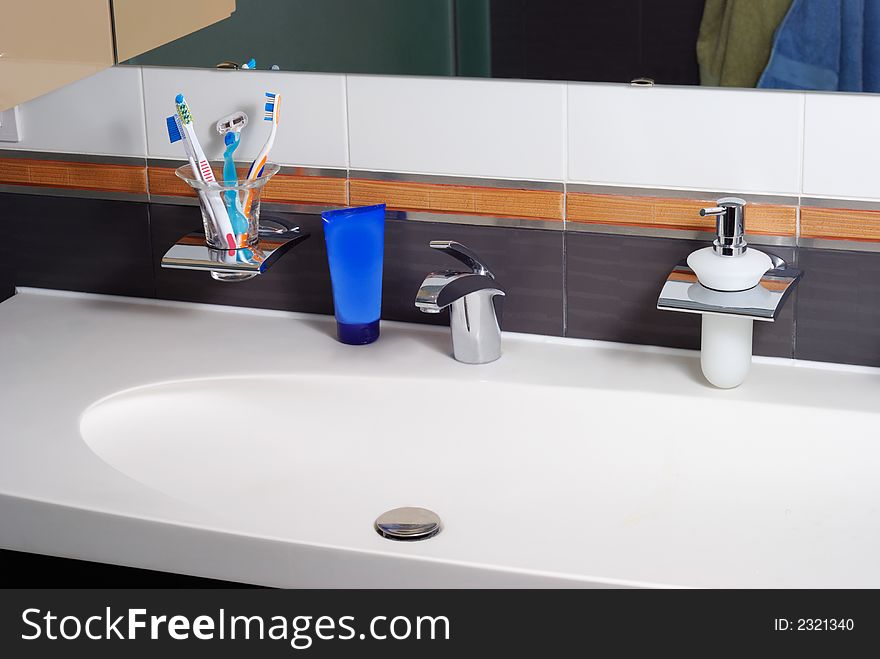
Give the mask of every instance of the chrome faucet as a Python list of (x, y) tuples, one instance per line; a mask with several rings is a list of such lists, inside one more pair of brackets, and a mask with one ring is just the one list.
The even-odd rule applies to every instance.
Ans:
[(454, 358), (462, 363), (481, 364), (497, 360), (501, 356), (500, 300), (496, 311), (496, 297), (505, 296), (505, 292), (498, 285), (493, 274), (469, 248), (455, 241), (430, 241), (429, 246), (433, 249), (441, 250), (468, 266), (471, 271), (464, 272), (448, 270), (428, 274), (419, 289), (414, 305), (424, 313), (437, 313), (449, 306)]

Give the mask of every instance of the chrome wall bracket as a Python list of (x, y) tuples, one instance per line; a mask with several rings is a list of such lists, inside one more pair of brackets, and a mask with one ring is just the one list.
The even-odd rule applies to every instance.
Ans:
[(765, 273), (758, 285), (748, 290), (733, 292), (712, 290), (700, 284), (695, 273), (687, 265), (686, 261), (682, 261), (670, 273), (661, 291), (657, 305), (659, 310), (704, 314), (729, 315), (760, 321), (775, 321), (784, 302), (802, 277), (802, 271), (783, 264)]
[(209, 271), (214, 279), (221, 281), (243, 281), (264, 273), (289, 250), (309, 237), (309, 233), (292, 224), (282, 220), (261, 220), (260, 238), (259, 243), (253, 248), (245, 248), (234, 250), (218, 250), (207, 246), (203, 232), (193, 232), (182, 237), (166, 252), (161, 261), (162, 268)]

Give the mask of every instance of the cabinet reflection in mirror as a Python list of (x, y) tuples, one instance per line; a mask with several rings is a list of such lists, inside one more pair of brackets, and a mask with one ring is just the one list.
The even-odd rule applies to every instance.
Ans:
[(880, 44), (880, 14), (880, 0), (858, 2), (816, 2), (807, 0), (539, 0), (251, 0), (236, 0), (236, 10), (229, 18), (127, 61), (131, 64), (167, 66), (243, 68), (253, 59), (258, 69), (323, 72), (484, 77), (628, 83), (637, 79), (652, 79), (656, 84), (854, 91), (880, 91)]

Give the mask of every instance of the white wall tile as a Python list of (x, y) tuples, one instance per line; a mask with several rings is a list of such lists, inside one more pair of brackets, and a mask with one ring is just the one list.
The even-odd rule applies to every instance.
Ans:
[(144, 118), (140, 71), (137, 67), (113, 67), (73, 83), (21, 105), (19, 109), (22, 140), (16, 143), (0, 142), (0, 149), (10, 149), (144, 157), (146, 153), (143, 122)]
[(569, 87), (569, 180), (610, 184), (700, 189), (735, 192), (797, 193), (800, 188), (800, 176), (803, 94), (746, 90), (656, 88), (572, 83)]
[(237, 110), (243, 110), (249, 115), (249, 126), (243, 131), (241, 143), (235, 155), (237, 160), (250, 160), (256, 156), (268, 135), (268, 122), (263, 121), (264, 92), (271, 91), (282, 94), (281, 118), (270, 160), (280, 164), (346, 168), (347, 164), (345, 112), (345, 80), (343, 75), (309, 74), (261, 71), (228, 71), (143, 67), (148, 151), (150, 157), (185, 158), (180, 144), (169, 144), (165, 119), (174, 112), (174, 97), (181, 92), (185, 95), (193, 115), (199, 140), (209, 159), (221, 159), (224, 147), (222, 138), (214, 128), (217, 120)]
[(806, 98), (804, 165), (804, 178), (803, 191), (805, 195), (880, 198), (880, 162), (877, 157), (880, 152), (880, 95), (821, 94), (812, 92)]
[(563, 174), (565, 89), (563, 84), (490, 80), (365, 76), (348, 76), (348, 100), (351, 168), (385, 170), (431, 174), (447, 174), (524, 179), (562, 180)]

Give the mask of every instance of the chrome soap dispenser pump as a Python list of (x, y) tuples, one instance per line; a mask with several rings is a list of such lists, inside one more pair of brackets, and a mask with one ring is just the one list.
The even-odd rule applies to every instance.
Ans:
[(741, 385), (751, 369), (753, 320), (774, 321), (783, 301), (801, 275), (799, 271), (788, 267), (782, 259), (748, 247), (745, 238), (745, 201), (735, 197), (726, 197), (716, 201), (716, 206), (702, 209), (699, 215), (716, 219), (716, 236), (712, 246), (691, 252), (685, 264), (679, 264), (668, 277), (658, 301), (658, 309), (702, 314), (701, 343), (701, 365), (704, 376), (714, 386), (727, 389)]
[(745, 201), (735, 197), (728, 197), (718, 200), (716, 207), (700, 209), (700, 217), (712, 216), (716, 217), (716, 238), (713, 243), (713, 251), (717, 254), (724, 256), (739, 256), (744, 252), (747, 245), (745, 239)]
[(693, 269), (702, 285), (716, 291), (741, 291), (750, 289), (757, 285), (764, 273), (773, 267), (772, 261), (768, 255), (760, 251), (748, 248), (745, 238), (745, 201), (735, 197), (725, 197), (717, 201), (717, 206), (702, 209), (699, 214), (704, 217), (711, 216), (716, 219), (716, 236), (712, 246), (694, 251), (687, 259), (688, 265)]

